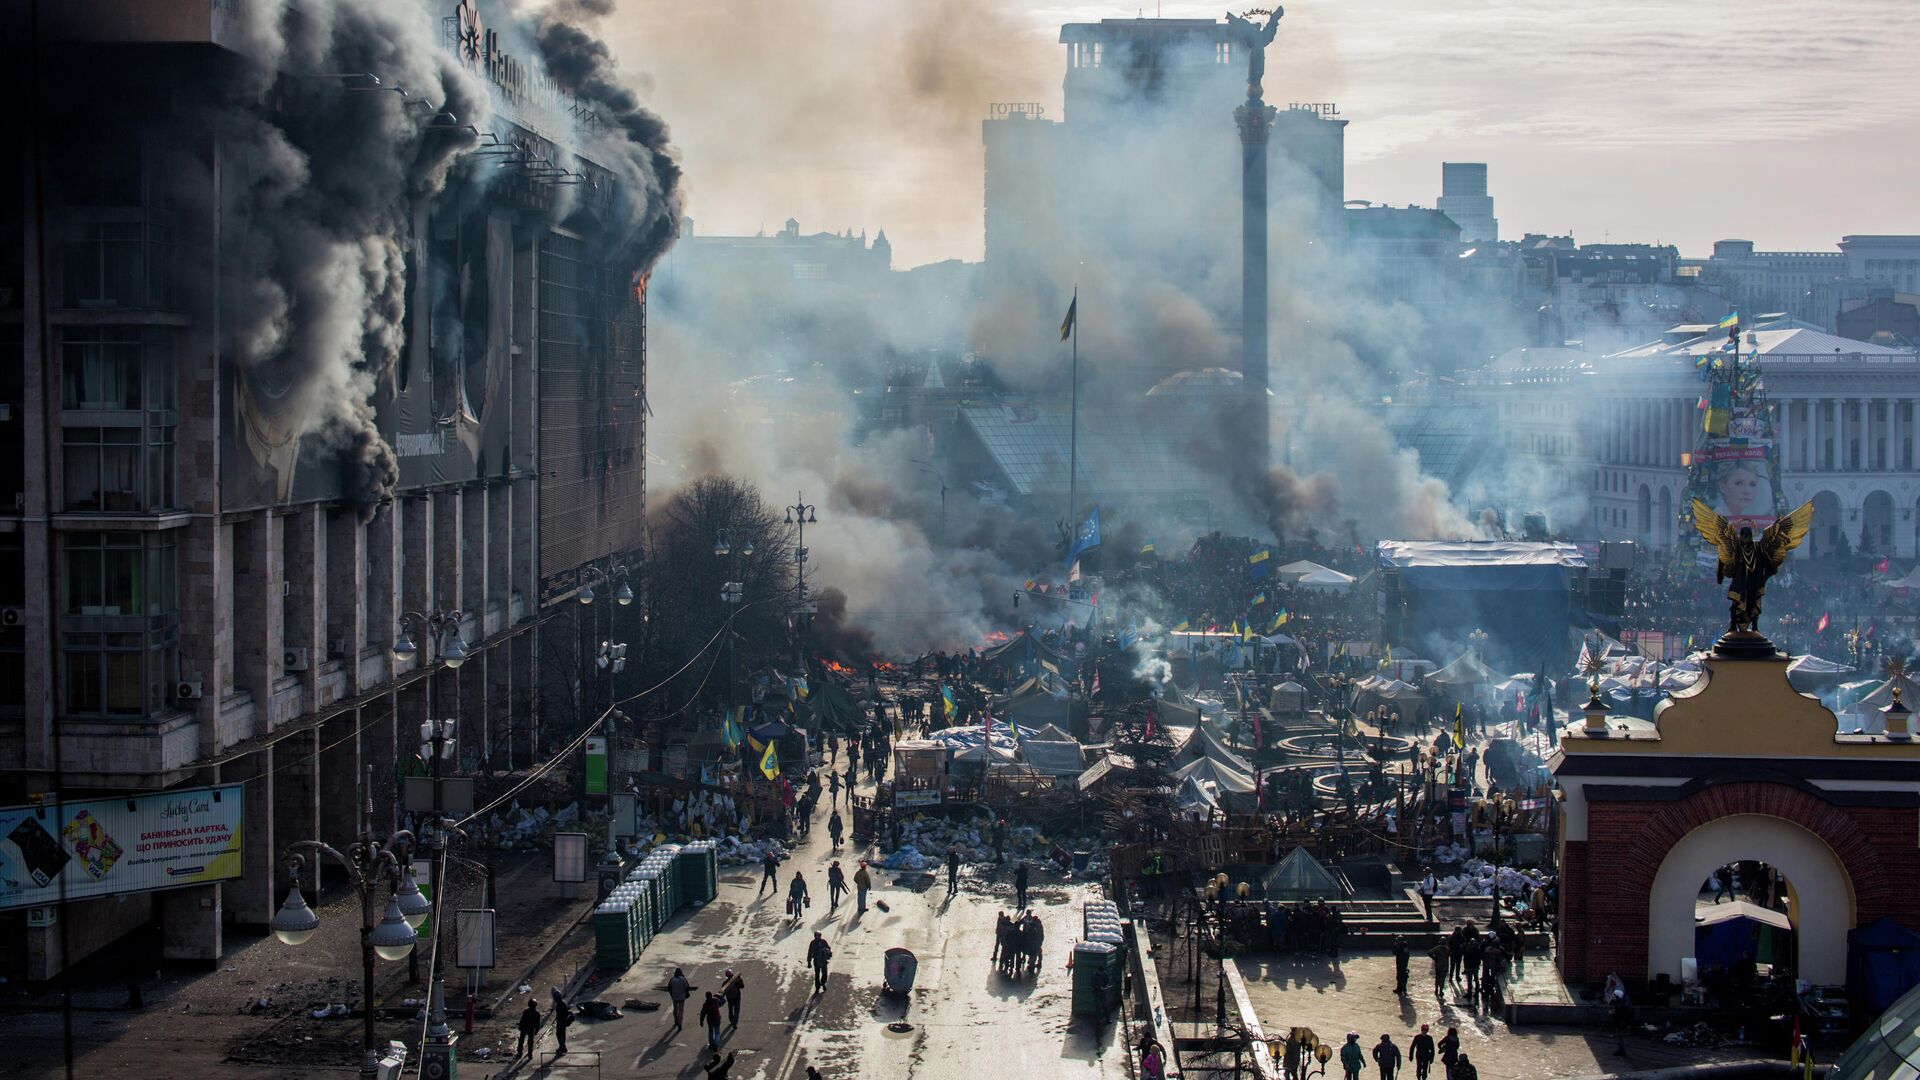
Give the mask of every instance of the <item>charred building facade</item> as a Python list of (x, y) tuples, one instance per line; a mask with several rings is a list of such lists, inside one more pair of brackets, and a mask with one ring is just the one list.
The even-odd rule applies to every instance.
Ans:
[[(126, 795), (213, 784), (244, 785), (243, 875), (230, 881), (63, 904), (61, 929), (29, 908), (0, 909), (0, 975), (42, 980), (142, 926), (156, 927), (167, 958), (217, 960), (225, 926), (266, 924), (286, 884), (279, 853), (294, 839), (350, 844), (368, 801), (382, 830), (402, 824), (397, 778), (417, 764), (423, 722), (456, 719), (459, 768), (475, 773), (524, 767), (585, 722), (594, 669), (574, 595), (593, 572), (638, 556), (645, 508), (645, 271), (672, 233), (635, 241), (636, 209), (660, 199), (603, 150), (633, 120), (547, 76), (532, 34), (485, 31), (471, 3), (343, 4), (324, 20), (255, 27), (251, 10), (210, 0), (153, 7), (87, 0), (44, 7), (43, 31), (5, 77), (31, 111), (19, 155), (0, 176), (0, 460), (0, 606), (0, 803)], [(449, 616), (467, 652), (456, 665), (415, 627), (412, 656), (394, 651), (408, 613)]]

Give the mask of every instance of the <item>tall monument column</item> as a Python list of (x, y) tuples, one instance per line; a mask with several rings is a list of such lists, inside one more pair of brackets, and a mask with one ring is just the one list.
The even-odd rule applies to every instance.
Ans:
[(1233, 111), (1242, 147), (1243, 215), (1242, 374), (1255, 460), (1263, 470), (1271, 466), (1270, 437), (1268, 330), (1268, 143), (1277, 110), (1253, 97)]
[(1271, 8), (1246, 13), (1268, 16), (1264, 27), (1253, 22), (1247, 16), (1227, 14), (1228, 38), (1231, 46), (1246, 51), (1248, 66), (1245, 102), (1233, 111), (1242, 144), (1243, 283), (1242, 348), (1242, 387), (1246, 396), (1244, 424), (1252, 460), (1262, 478), (1271, 467), (1268, 346), (1268, 194), (1267, 163), (1269, 136), (1277, 111), (1263, 102), (1264, 50), (1274, 39), (1283, 10), (1277, 3)]

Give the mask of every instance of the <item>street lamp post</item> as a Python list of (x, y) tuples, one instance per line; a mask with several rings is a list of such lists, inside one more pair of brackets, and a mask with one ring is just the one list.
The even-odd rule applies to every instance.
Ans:
[(804, 543), (804, 529), (806, 524), (817, 522), (815, 505), (805, 503), (801, 493), (796, 492), (796, 503), (786, 508), (786, 523), (797, 527), (795, 551), (797, 600), (794, 616), (794, 624), (799, 672), (804, 677), (808, 672), (806, 653), (806, 632), (810, 622), (811, 605), (808, 599), (805, 578), (808, 550)]
[[(400, 633), (390, 650), (397, 659), (405, 660), (419, 655), (420, 651), (409, 631), (423, 639), (430, 650), (453, 671), (464, 665), (470, 653), (459, 631), (464, 617), (460, 608), (429, 613), (407, 610), (397, 617)], [(451, 730), (452, 723), (437, 716), (436, 679), (431, 673), (427, 678), (427, 721), (421, 726), (422, 754), (426, 756), (431, 731), (439, 732), (443, 723)], [(437, 830), (441, 814), (440, 751), (451, 746), (437, 742), (432, 743), (433, 756), (427, 763), (434, 782), (433, 827)], [(439, 861), (430, 862), (431, 894), (437, 904), (441, 889), (438, 872)], [(418, 980), (418, 956), (409, 956), (409, 979)], [(460, 710), (460, 687), (457, 676), (454, 683), (456, 716)], [(429, 835), (422, 846), (431, 846), (435, 839)], [(422, 658), (431, 663), (433, 655)]]
[[(716, 557), (728, 559), (728, 579), (723, 582), (720, 599), (736, 612), (744, 597), (744, 581), (739, 572), (739, 560), (743, 557), (751, 557), (755, 550), (751, 538), (743, 531), (728, 527), (717, 530), (713, 552)], [(727, 629), (728, 663), (727, 704), (729, 708), (737, 704), (737, 626), (728, 625)], [(729, 615), (729, 624), (734, 616)]]
[[(372, 786), (370, 765), (361, 835), (344, 853), (319, 840), (297, 841), (287, 846), (284, 860), (291, 884), (284, 902), (269, 924), (277, 939), (290, 946), (303, 945), (319, 927), (319, 920), (302, 896), (297, 885), (308, 853), (331, 858), (344, 867), (360, 898), (362, 909), (363, 1048), (362, 1076), (373, 1077), (378, 1070), (378, 1051), (374, 1023), (374, 978), (376, 958), (394, 961), (413, 954), (417, 927), (434, 908), (420, 892), (411, 869), (410, 854), (415, 839), (410, 832), (398, 831), (383, 842), (372, 836)], [(376, 895), (383, 881), (390, 889), (383, 914), (375, 920)]]

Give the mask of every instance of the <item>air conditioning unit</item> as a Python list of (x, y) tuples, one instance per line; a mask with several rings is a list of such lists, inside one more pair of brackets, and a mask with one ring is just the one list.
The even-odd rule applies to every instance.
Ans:
[(301, 672), (309, 669), (309, 649), (302, 647), (283, 649), (283, 669), (288, 672)]
[(176, 684), (176, 699), (184, 701), (199, 700), (203, 695), (203, 682), (199, 680), (182, 680)]
[(327, 644), (327, 655), (329, 659), (340, 659), (346, 657), (347, 649), (345, 639), (330, 639)]
[(25, 620), (25, 608), (9, 606), (0, 609), (0, 626), (12, 627), (22, 625)]

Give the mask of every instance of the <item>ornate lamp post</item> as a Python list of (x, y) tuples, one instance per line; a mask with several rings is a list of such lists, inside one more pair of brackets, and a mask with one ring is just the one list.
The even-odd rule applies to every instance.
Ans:
[(786, 507), (786, 523), (797, 528), (795, 553), (797, 598), (793, 624), (796, 636), (796, 646), (799, 672), (804, 676), (809, 670), (806, 658), (806, 633), (810, 623), (812, 604), (808, 599), (805, 580), (806, 564), (809, 552), (804, 543), (804, 529), (806, 524), (817, 522), (815, 505), (806, 503), (798, 491), (795, 504)]
[[(370, 1077), (377, 1072), (378, 1052), (374, 1024), (374, 977), (376, 957), (393, 962), (411, 955), (416, 943), (416, 929), (434, 907), (420, 892), (411, 870), (410, 855), (414, 841), (413, 834), (400, 830), (382, 842), (372, 835), (371, 768), (361, 836), (344, 853), (318, 840), (297, 841), (287, 846), (284, 861), (291, 885), (284, 902), (269, 924), (272, 931), (282, 943), (296, 947), (307, 941), (319, 927), (319, 920), (302, 896), (297, 884), (308, 853), (329, 857), (345, 868), (362, 905), (363, 1026), (363, 1060), (360, 1075)], [(376, 919), (376, 898), (383, 882), (389, 890), (383, 913)]]

